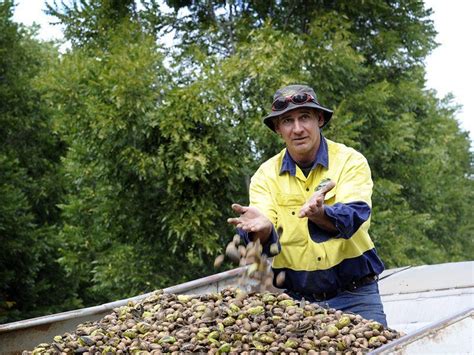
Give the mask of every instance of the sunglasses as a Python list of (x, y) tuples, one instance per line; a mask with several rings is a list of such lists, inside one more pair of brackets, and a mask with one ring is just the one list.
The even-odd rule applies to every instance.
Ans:
[(281, 111), (287, 108), (290, 102), (296, 105), (301, 105), (310, 102), (318, 103), (312, 95), (305, 93), (299, 93), (294, 95), (276, 99), (272, 104), (272, 111)]

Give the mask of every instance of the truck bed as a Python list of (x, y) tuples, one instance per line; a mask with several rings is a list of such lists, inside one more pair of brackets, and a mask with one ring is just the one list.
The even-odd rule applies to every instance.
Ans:
[[(449, 351), (458, 353), (467, 347), (474, 353), (473, 326), (474, 288), (474, 261), (398, 268), (386, 270), (380, 276), (379, 286), (389, 326), (408, 335), (397, 340), (397, 348), (400, 354), (405, 354), (409, 344), (410, 349), (415, 349), (415, 345), (418, 341), (429, 342), (445, 342), (452, 345), (449, 337), (444, 335), (446, 330), (461, 328), (466, 333), (457, 343), (459, 348)], [(138, 301), (149, 296), (149, 293), (126, 299), (86, 308), (0, 325), (0, 354), (19, 354), (23, 350), (33, 349), (38, 343), (51, 342), (53, 337), (75, 329), (78, 324), (88, 321), (95, 321), (112, 312), (114, 308), (125, 305), (130, 301)], [(249, 287), (253, 285), (238, 285), (240, 277), (246, 270), (245, 266), (163, 289), (165, 293), (184, 294), (201, 294), (219, 291), (230, 286)], [(381, 354), (394, 352), (394, 348), (388, 348), (392, 344), (388, 344), (376, 350)], [(424, 337), (423, 333), (444, 334), (440, 337)]]

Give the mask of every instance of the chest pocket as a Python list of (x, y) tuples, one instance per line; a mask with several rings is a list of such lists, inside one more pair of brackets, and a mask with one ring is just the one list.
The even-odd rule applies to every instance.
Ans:
[(302, 207), (305, 202), (304, 196), (302, 196), (298, 194), (288, 194), (278, 193), (276, 196), (276, 201), (278, 205), (283, 207), (283, 206), (288, 208), (291, 207), (295, 208), (298, 207)]
[(276, 196), (276, 202), (278, 206), (278, 226), (283, 227), (283, 233), (280, 238), (280, 242), (282, 246), (283, 253), (289, 253), (291, 249), (287, 247), (292, 246), (304, 246), (307, 241), (306, 231), (307, 229), (307, 224), (304, 220), (297, 217), (298, 212), (306, 201), (303, 195), (297, 194), (290, 194), (278, 193)]

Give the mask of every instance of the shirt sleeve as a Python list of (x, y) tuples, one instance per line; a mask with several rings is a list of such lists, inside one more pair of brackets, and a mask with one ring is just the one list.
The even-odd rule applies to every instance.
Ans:
[(349, 239), (360, 227), (365, 222), (370, 223), (371, 207), (371, 197), (373, 184), (370, 169), (367, 161), (363, 155), (354, 151), (346, 161), (336, 184), (335, 201), (333, 205), (325, 205), (325, 215), (332, 221), (338, 232), (329, 232), (317, 226), (314, 222), (308, 221), (308, 227), (311, 238), (317, 242), (323, 242), (331, 238), (342, 238)]
[(370, 216), (371, 210), (367, 203), (360, 201), (356, 202), (345, 203), (337, 203), (331, 206), (325, 206), (325, 213), (333, 223), (338, 231), (336, 232), (329, 232), (320, 228), (314, 223), (308, 220), (308, 227), (312, 239), (317, 242), (324, 242), (330, 238), (339, 237), (349, 239)]
[(249, 189), (249, 201), (250, 206), (256, 207), (259, 211), (263, 213), (272, 223), (275, 226), (278, 220), (277, 216), (277, 212), (274, 203), (271, 190), (268, 184), (268, 178), (264, 172), (264, 168), (262, 165), (253, 176), (252, 176)]
[[(281, 247), (278, 234), (275, 228), (277, 221), (277, 213), (275, 209), (271, 192), (267, 182), (268, 177), (265, 175), (264, 168), (260, 167), (252, 177), (249, 190), (250, 207), (251, 206), (255, 207), (271, 221), (273, 226), (269, 239), (262, 245), (263, 249), (262, 253), (263, 253), (270, 257), (277, 254), (271, 254), (270, 249), (272, 244), (276, 243), (278, 247), (278, 254), (281, 250)], [(252, 236), (248, 233), (242, 230), (238, 229), (238, 233), (245, 244), (249, 243), (252, 239)]]

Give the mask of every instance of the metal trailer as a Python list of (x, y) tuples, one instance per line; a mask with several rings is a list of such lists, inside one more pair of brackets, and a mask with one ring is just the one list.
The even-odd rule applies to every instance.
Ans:
[[(44, 316), (1, 325), (0, 326), (0, 355), (19, 354), (24, 350), (31, 350), (40, 343), (51, 342), (54, 336), (72, 331), (80, 324), (89, 321), (95, 321), (100, 319), (111, 312), (115, 308), (127, 305), (129, 301), (139, 301), (153, 294), (152, 292), (134, 297), (91, 307)], [(224, 272), (163, 289), (164, 293), (185, 294), (202, 294), (214, 292), (218, 292), (223, 289), (230, 286), (236, 286), (240, 277), (245, 271), (247, 267), (241, 267)]]
[(471, 307), (452, 316), (429, 325), (406, 335), (372, 351), (371, 354), (382, 355), (394, 354), (398, 355), (437, 354), (474, 354), (473, 334), (474, 328), (474, 308)]
[[(383, 346), (372, 352), (378, 354), (402, 354), (439, 353), (474, 354), (473, 323), (474, 291), (474, 261), (389, 269), (380, 275), (379, 287), (389, 326), (407, 334), (401, 338)], [(95, 321), (112, 312), (114, 308), (125, 305), (130, 301), (140, 301), (153, 293), (150, 293), (97, 306), (0, 325), (0, 354), (20, 354), (22, 350), (31, 350), (41, 342), (51, 342), (53, 337), (75, 329), (78, 324), (88, 321)], [(250, 287), (253, 285), (241, 285), (239, 281), (242, 274), (246, 272), (246, 267), (242, 267), (164, 289), (165, 293), (186, 294), (201, 294), (219, 291), (229, 286)]]

